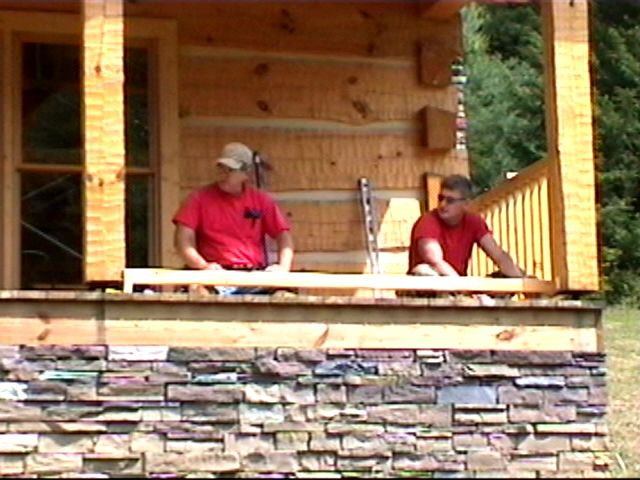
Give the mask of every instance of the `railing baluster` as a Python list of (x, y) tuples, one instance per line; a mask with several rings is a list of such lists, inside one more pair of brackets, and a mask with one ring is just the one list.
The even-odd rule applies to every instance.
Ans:
[[(477, 211), (484, 216), (496, 239), (503, 248), (510, 253), (518, 265), (539, 278), (548, 280), (552, 280), (548, 186), (548, 162), (544, 160), (526, 168), (516, 176), (476, 199)], [(495, 267), (490, 259), (482, 252), (476, 249), (473, 254), (471, 271), (475, 275), (485, 275), (493, 271)]]
[(551, 247), (550, 220), (549, 215), (548, 178), (544, 178), (541, 183), (540, 202), (541, 225), (542, 239), (542, 249), (543, 279), (553, 280), (552, 262)]

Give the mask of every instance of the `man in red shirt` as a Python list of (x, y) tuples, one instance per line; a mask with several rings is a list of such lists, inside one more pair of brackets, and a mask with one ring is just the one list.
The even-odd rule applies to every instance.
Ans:
[(478, 245), (495, 263), (505, 277), (524, 277), (525, 273), (516, 265), (508, 253), (503, 250), (496, 242), (484, 219), (479, 215), (467, 211), (468, 203), (471, 196), (471, 181), (462, 175), (452, 175), (444, 178), (441, 183), (437, 209), (425, 213), (417, 220), (412, 229), (409, 256), (409, 274), (441, 276), (465, 276), (474, 243)]
[[(216, 162), (219, 174), (217, 181), (192, 193), (183, 204), (173, 218), (175, 226), (175, 246), (188, 268), (216, 270), (222, 269), (245, 270), (264, 269), (270, 271), (289, 271), (293, 260), (293, 243), (288, 222), (272, 198), (265, 192), (251, 186), (256, 164), (253, 151), (243, 144), (235, 142), (225, 146)], [(277, 242), (278, 262), (268, 266), (264, 245), (265, 233)]]

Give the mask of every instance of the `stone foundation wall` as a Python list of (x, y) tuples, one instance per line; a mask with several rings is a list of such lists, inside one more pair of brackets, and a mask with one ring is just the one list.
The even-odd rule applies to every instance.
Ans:
[(192, 476), (287, 477), (340, 476), (507, 477), (606, 477), (608, 468), (604, 355), (567, 352), (452, 351), (430, 350), (317, 350), (78, 346), (74, 347), (0, 347), (0, 476), (118, 476), (177, 477)]

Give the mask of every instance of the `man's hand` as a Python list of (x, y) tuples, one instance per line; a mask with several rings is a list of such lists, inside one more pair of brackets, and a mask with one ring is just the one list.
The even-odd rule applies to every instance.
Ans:
[(215, 262), (208, 262), (207, 266), (202, 270), (213, 270), (215, 271), (219, 270), (223, 270), (222, 266)]
[(279, 264), (271, 264), (273, 265), (269, 265), (265, 270), (265, 271), (270, 272), (285, 272), (289, 271), (288, 269), (283, 266)]

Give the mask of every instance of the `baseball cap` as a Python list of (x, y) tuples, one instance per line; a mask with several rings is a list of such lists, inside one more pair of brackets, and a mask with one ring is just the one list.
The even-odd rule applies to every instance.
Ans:
[(223, 165), (231, 169), (245, 171), (251, 170), (254, 166), (253, 161), (253, 151), (245, 145), (239, 142), (234, 142), (225, 145), (216, 163)]

